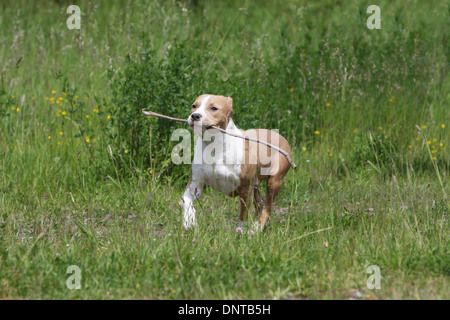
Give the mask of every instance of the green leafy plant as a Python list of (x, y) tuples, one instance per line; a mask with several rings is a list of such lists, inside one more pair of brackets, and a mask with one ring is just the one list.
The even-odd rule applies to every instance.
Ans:
[[(108, 112), (111, 116), (111, 129), (109, 136), (116, 151), (120, 153), (123, 159), (120, 170), (127, 172), (133, 171), (132, 166), (124, 166), (125, 163), (134, 163), (143, 168), (148, 168), (155, 164), (159, 164), (158, 168), (168, 172), (175, 169), (170, 160), (171, 151), (174, 145), (170, 140), (173, 130), (180, 127), (180, 124), (161, 119), (149, 118), (142, 114), (142, 108), (180, 118), (187, 118), (189, 106), (193, 98), (203, 90), (204, 77), (201, 73), (202, 57), (191, 49), (187, 48), (185, 43), (180, 43), (168, 48), (163, 59), (158, 58), (146, 38), (142, 35), (141, 40), (142, 51), (136, 56), (128, 56), (123, 70), (119, 72), (112, 82), (111, 87), (113, 95), (112, 104), (108, 106)], [(215, 80), (210, 78), (209, 82)]]
[(352, 159), (354, 166), (361, 168), (367, 167), (373, 169), (381, 175), (387, 174), (390, 175), (393, 171), (396, 163), (397, 155), (397, 149), (398, 149), (389, 137), (384, 135), (374, 134), (368, 131), (366, 135), (358, 136), (356, 137), (355, 148)]
[(15, 98), (13, 98), (2, 86), (0, 89), (0, 118), (9, 116), (10, 108), (14, 106), (17, 102)]

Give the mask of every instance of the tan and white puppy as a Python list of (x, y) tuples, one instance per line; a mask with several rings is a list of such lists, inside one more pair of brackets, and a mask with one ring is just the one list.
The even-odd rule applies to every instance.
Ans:
[[(254, 227), (257, 231), (262, 230), (270, 216), (274, 199), (280, 191), (283, 179), (290, 167), (289, 163), (283, 155), (277, 151), (262, 144), (231, 136), (210, 128), (215, 126), (225, 130), (230, 133), (259, 139), (275, 145), (291, 154), (291, 149), (285, 138), (273, 131), (262, 129), (256, 129), (244, 131), (237, 128), (231, 117), (233, 109), (233, 100), (229, 97), (205, 94), (198, 97), (192, 105), (188, 123), (193, 131), (200, 136), (195, 144), (194, 157), (191, 169), (191, 178), (181, 199), (181, 204), (183, 215), (183, 227), (188, 229), (196, 225), (195, 210), (192, 203), (200, 197), (206, 185), (210, 186), (232, 197), (239, 196), (241, 205), (240, 216), (241, 223), (246, 222), (249, 205), (253, 193), (253, 201), (259, 218)], [(267, 178), (267, 192), (265, 202), (259, 192), (259, 183)]]

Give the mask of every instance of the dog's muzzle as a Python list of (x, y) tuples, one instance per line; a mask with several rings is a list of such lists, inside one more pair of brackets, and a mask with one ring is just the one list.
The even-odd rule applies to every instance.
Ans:
[(202, 114), (198, 113), (194, 113), (192, 114), (191, 115), (191, 119), (194, 121), (200, 121), (201, 117), (202, 119)]
[(199, 113), (194, 113), (192, 114), (191, 114), (188, 120), (188, 124), (189, 124), (192, 130), (197, 131), (202, 131), (205, 129), (203, 121), (204, 121), (203, 115)]

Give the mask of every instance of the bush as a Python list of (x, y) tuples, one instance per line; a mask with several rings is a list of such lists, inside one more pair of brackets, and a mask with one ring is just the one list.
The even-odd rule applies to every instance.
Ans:
[[(193, 98), (201, 94), (204, 87), (204, 78), (201, 72), (203, 65), (201, 55), (188, 48), (184, 43), (176, 44), (168, 48), (163, 59), (158, 59), (145, 37), (141, 37), (143, 50), (136, 57), (128, 56), (123, 71), (119, 72), (111, 85), (113, 95), (111, 104), (108, 111), (112, 116), (110, 137), (117, 152), (121, 155), (122, 159), (119, 170), (121, 174), (134, 171), (133, 165), (146, 169), (150, 168), (153, 174), (159, 175), (178, 170), (171, 162), (171, 151), (174, 145), (179, 142), (170, 142), (172, 131), (183, 126), (179, 123), (157, 118), (148, 117), (142, 114), (141, 110), (144, 109), (179, 118), (187, 118)], [(153, 168), (157, 168), (158, 172), (153, 172)], [(211, 76), (208, 80), (214, 82)]]

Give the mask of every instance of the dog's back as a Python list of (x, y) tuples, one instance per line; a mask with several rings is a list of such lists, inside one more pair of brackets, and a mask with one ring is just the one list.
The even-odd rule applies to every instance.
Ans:
[[(244, 155), (245, 155), (244, 164), (256, 164), (258, 169), (258, 175), (262, 180), (266, 177), (275, 175), (281, 178), (288, 172), (290, 165), (285, 156), (278, 151), (261, 143), (246, 140), (244, 147), (245, 149)], [(244, 132), (244, 135), (250, 138), (257, 139), (273, 145), (287, 152), (292, 157), (291, 149), (286, 139), (275, 131), (264, 129), (252, 129)]]

